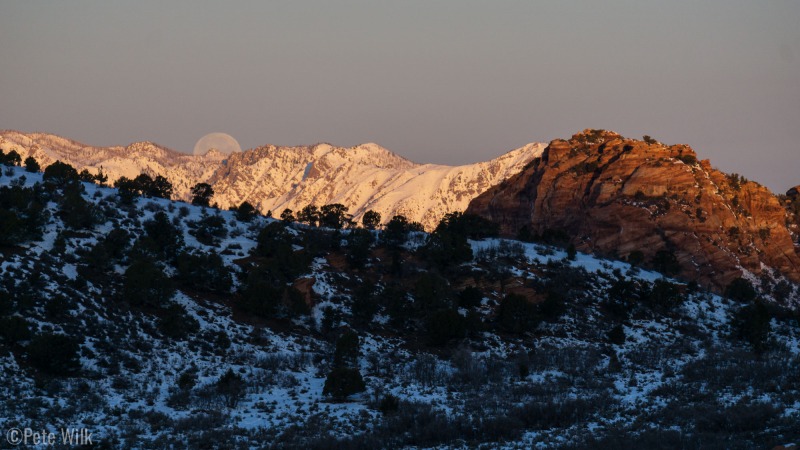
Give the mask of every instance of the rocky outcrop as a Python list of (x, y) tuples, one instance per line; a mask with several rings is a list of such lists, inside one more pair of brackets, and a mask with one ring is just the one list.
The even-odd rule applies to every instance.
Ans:
[(674, 255), (679, 263), (681, 276), (720, 290), (742, 274), (742, 269), (758, 274), (767, 266), (776, 269), (793, 281), (800, 281), (800, 258), (787, 226), (787, 212), (776, 196), (757, 183), (713, 169), (708, 161), (698, 161), (695, 152), (687, 145), (665, 145), (648, 138), (647, 142), (624, 138), (616, 133), (598, 130), (587, 130), (567, 140), (553, 140), (540, 157), (526, 166), (523, 171), (474, 199), (466, 211), (483, 216), (499, 223), (503, 234), (513, 236), (526, 226), (532, 235), (543, 235), (553, 231), (564, 232), (579, 250), (604, 255), (624, 257), (641, 251), (646, 261), (651, 261), (660, 250)]

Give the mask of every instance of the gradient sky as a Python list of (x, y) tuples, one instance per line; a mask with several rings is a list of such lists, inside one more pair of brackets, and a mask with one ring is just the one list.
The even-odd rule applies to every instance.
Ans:
[(195, 1), (17, 1), (0, 3), (0, 128), (54, 133), (94, 145), (122, 145), (147, 139), (187, 153), (205, 133), (220, 131), (233, 135), (245, 149), (266, 144), (290, 145), (326, 142), (344, 146), (373, 141), (414, 161), (459, 164), (485, 160), (529, 142), (565, 137), (586, 128), (607, 128), (633, 138), (647, 134), (667, 144), (686, 143), (722, 170), (738, 172), (779, 192), (800, 183), (800, 2), (795, 0), (615, 1), (287, 1), (209, 2)]

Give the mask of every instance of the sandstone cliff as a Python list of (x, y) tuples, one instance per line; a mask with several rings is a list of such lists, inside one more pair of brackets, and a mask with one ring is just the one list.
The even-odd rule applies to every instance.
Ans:
[(648, 138), (646, 142), (625, 138), (613, 132), (587, 129), (568, 140), (553, 140), (541, 156), (530, 163), (518, 174), (474, 199), (467, 210), (500, 223), (503, 234), (514, 236), (526, 225), (533, 235), (564, 231), (577, 249), (598, 254), (625, 257), (634, 252), (642, 252), (645, 262), (651, 261), (660, 250), (674, 254), (680, 266), (679, 275), (719, 290), (742, 274), (742, 268), (757, 275), (768, 267), (776, 269), (792, 280), (800, 282), (800, 258), (787, 225), (787, 211), (776, 196), (759, 184), (713, 169), (708, 161), (697, 161), (695, 152), (687, 145), (667, 146)]

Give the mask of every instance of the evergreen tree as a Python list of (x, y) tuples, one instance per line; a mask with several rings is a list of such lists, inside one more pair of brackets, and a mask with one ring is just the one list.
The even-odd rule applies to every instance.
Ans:
[(214, 190), (209, 184), (205, 183), (198, 183), (191, 189), (192, 199), (191, 204), (198, 206), (210, 206), (210, 201), (214, 194)]
[(41, 168), (38, 162), (31, 156), (30, 156), (26, 158), (24, 162), (26, 171), (32, 173), (40, 172)]
[(331, 396), (335, 399), (340, 400), (344, 400), (349, 396), (366, 390), (366, 386), (360, 373), (357, 368), (338, 367), (331, 370), (326, 379), (323, 389), (323, 395)]
[(140, 306), (144, 305), (154, 307), (162, 307), (168, 303), (174, 294), (174, 290), (169, 279), (158, 265), (147, 259), (140, 259), (133, 262), (127, 269), (124, 274), (124, 280), (120, 295), (121, 300), (131, 305)]
[(297, 215), (297, 222), (305, 223), (311, 226), (317, 226), (320, 219), (320, 214), (319, 210), (316, 206), (312, 205), (306, 205)]
[(319, 214), (320, 225), (326, 227), (336, 229), (341, 229), (347, 220), (347, 209), (344, 205), (336, 203), (338, 204), (327, 204), (322, 207)]
[(381, 217), (380, 213), (376, 212), (372, 210), (367, 210), (362, 217), (362, 223), (363, 227), (369, 230), (375, 230), (380, 225)]
[(257, 215), (257, 211), (253, 205), (244, 200), (236, 210), (236, 216), (239, 221), (249, 222)]
[(281, 221), (285, 224), (293, 223), (295, 221), (295, 217), (292, 210), (288, 208), (287, 208), (282, 211), (282, 212), (280, 216)]

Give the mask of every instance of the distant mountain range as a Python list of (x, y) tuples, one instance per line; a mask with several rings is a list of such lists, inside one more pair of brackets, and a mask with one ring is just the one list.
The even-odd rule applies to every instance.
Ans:
[(202, 156), (184, 154), (150, 142), (137, 142), (127, 146), (95, 147), (50, 134), (3, 131), (0, 135), (0, 149), (6, 152), (15, 150), (24, 158), (31, 155), (44, 167), (58, 160), (95, 173), (102, 169), (111, 183), (122, 176), (132, 178), (142, 173), (165, 176), (173, 185), (176, 199), (189, 200), (191, 187), (200, 182), (207, 182), (213, 186), (215, 194), (212, 200), (225, 209), (248, 201), (264, 213), (271, 211), (276, 217), (286, 208), (296, 211), (310, 204), (319, 205), (335, 203), (344, 204), (357, 221), (368, 210), (379, 212), (386, 223), (393, 215), (401, 214), (431, 230), (446, 213), (464, 210), (473, 198), (518, 172), (533, 159), (540, 156), (546, 145), (541, 143), (532, 143), (502, 155), (490, 161), (460, 166), (413, 163), (376, 144), (370, 143), (349, 148), (337, 147), (324, 143), (311, 146), (284, 147), (267, 145), (228, 156), (213, 150)]

